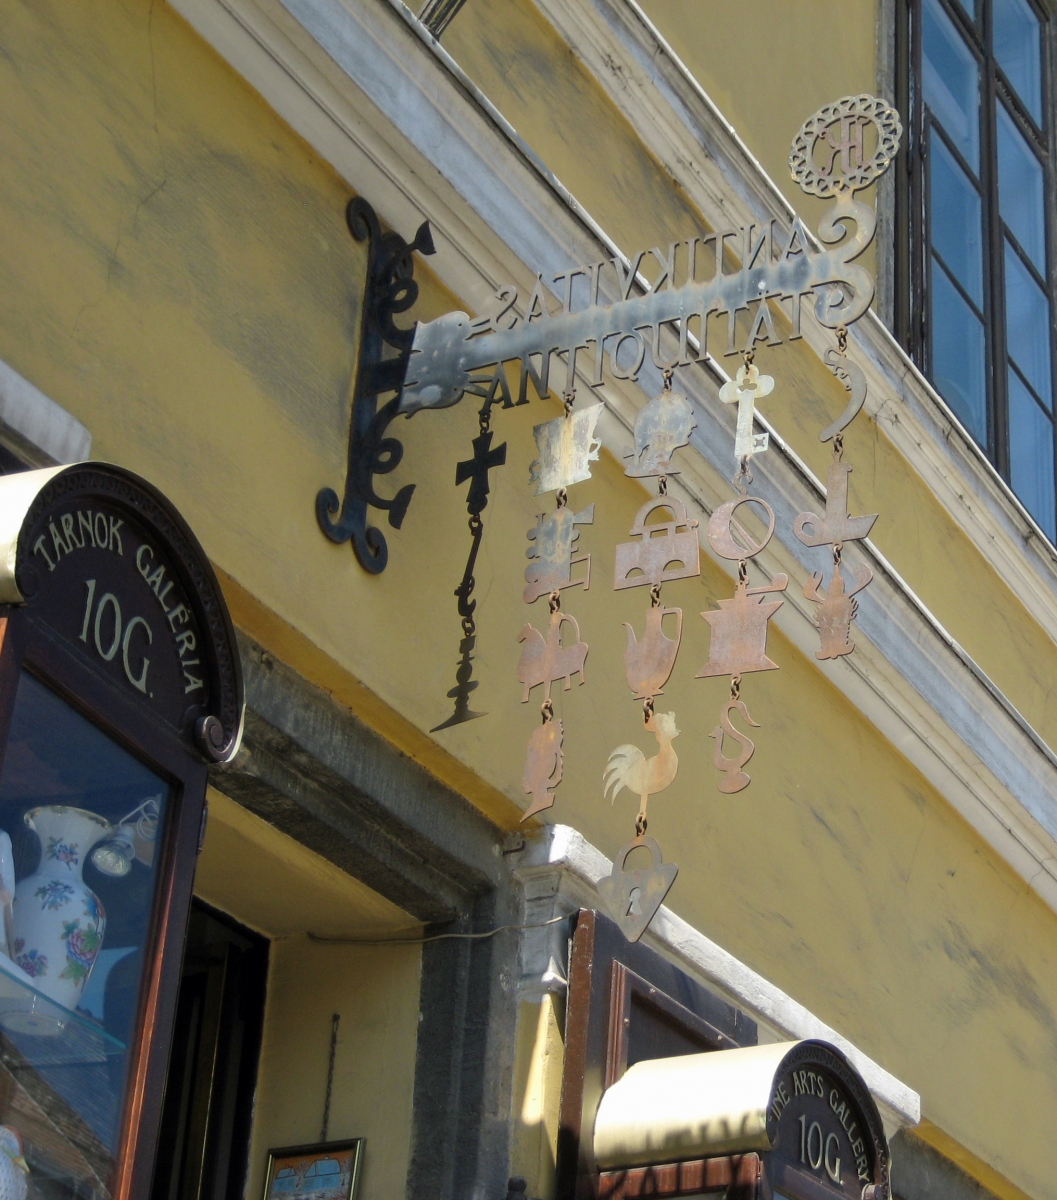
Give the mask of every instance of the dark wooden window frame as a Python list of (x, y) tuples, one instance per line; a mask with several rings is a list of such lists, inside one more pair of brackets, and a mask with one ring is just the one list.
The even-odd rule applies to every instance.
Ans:
[[(990, 54), (991, 0), (981, 0), (986, 38), (957, 0), (936, 0), (964, 37), (981, 68), (980, 120), (981, 124), (980, 172), (981, 198), (983, 213), (983, 318), (986, 352), (985, 360), (987, 436), (981, 447), (1004, 479), (1010, 481), (1010, 466), (1004, 278), (1004, 231), (998, 205), (996, 110), (1002, 103), (1021, 133), (1036, 148), (1044, 169), (1047, 273), (1043, 279), (1031, 263), (1029, 271), (1051, 298), (1050, 345), (1055, 470), (1057, 466), (1057, 165), (1057, 121), (1051, 111), (1057, 74), (1057, 34), (1053, 9), (1038, 0), (1026, 0), (1041, 21), (1043, 118), (1046, 128), (1039, 129)], [(897, 225), (895, 321), (898, 337), (926, 376), (931, 378), (931, 246), (929, 214), (929, 146), (931, 137), (943, 137), (930, 120), (922, 97), (922, 0), (907, 0), (900, 4), (896, 40), (896, 82), (899, 106), (906, 116), (906, 137), (896, 191)], [(956, 148), (946, 137), (943, 142), (959, 164), (967, 168)], [(963, 292), (956, 280), (951, 285)]]
[(35, 620), (28, 609), (0, 605), (0, 768), (8, 738), (18, 684), (23, 669), (33, 675), (120, 745), (170, 783), (171, 791), (165, 818), (165, 832), (159, 844), (158, 873), (148, 938), (144, 948), (145, 967), (139, 1000), (135, 1040), (131, 1048), (127, 1086), (111, 1188), (113, 1200), (129, 1200), (149, 1194), (168, 1061), (170, 1036), (180, 978), (183, 943), (204, 816), (208, 767), (171, 730), (144, 711)]

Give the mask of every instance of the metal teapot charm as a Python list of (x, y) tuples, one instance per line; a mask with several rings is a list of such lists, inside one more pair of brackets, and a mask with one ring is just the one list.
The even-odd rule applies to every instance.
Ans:
[[(674, 882), (679, 868), (675, 863), (663, 863), (660, 845), (656, 839), (642, 832), (618, 851), (611, 875), (597, 883), (598, 893), (608, 912), (629, 941), (638, 941), (661, 905)], [(651, 853), (653, 861), (650, 866), (629, 871), (625, 870), (626, 860), (637, 847), (645, 847)]]

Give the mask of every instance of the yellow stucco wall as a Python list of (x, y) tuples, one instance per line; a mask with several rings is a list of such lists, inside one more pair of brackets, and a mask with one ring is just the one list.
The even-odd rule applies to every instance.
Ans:
[(211, 788), (206, 836), (195, 879), (195, 895), (270, 938), (268, 991), (255, 1103), (246, 1197), (262, 1196), (269, 1149), (313, 1142), (319, 1139), (326, 1093), (332, 1014), (339, 1014), (328, 1139), (367, 1138), (359, 1197), (372, 1200), (404, 1195), (408, 1167), (418, 1023), (421, 946), (361, 946), (312, 942), (308, 936), (368, 938), (415, 936), (418, 928), (409, 916), (337, 868)]
[[(343, 226), (348, 189), (162, 2), (94, 0), (63, 6), (3, 0), (0, 67), (0, 356), (90, 426), (97, 454), (142, 472), (174, 500), (226, 576), (329, 665), (326, 671), (421, 737), (448, 713), (459, 632), (453, 595), (468, 545), (464, 491), (453, 488), (454, 462), (467, 456), (477, 422), (469, 405), (399, 423), (406, 461), (380, 488), (419, 483), (404, 530), (390, 534), (390, 568), (374, 579), (317, 531), (313, 506), (318, 488), (342, 485), (349, 382), (363, 255)], [(701, 578), (665, 588), (664, 602), (684, 607), (684, 642), (675, 676), (657, 707), (678, 714), (680, 778), (651, 805), (651, 828), (683, 868), (670, 902), (680, 914), (816, 1012), (922, 1094), (925, 1114), (951, 1137), (1040, 1198), (1057, 1168), (1057, 1150), (1042, 1133), (1057, 1113), (1057, 919), (782, 636), (770, 641), (780, 671), (747, 679), (742, 693), (760, 726), (751, 790), (730, 799), (716, 793), (709, 737), (726, 685), (692, 678), (707, 655), (707, 626), (696, 614), (730, 593), (730, 581), (706, 555)], [(855, 511), (881, 511), (876, 541), (950, 629), (1054, 745), (1057, 727), (1046, 685), (1057, 669), (1055, 650), (870, 423), (860, 422), (848, 437)], [(590, 646), (586, 686), (555, 697), (566, 726), (565, 776), (553, 814), (611, 854), (630, 834), (634, 805), (624, 792), (613, 811), (600, 798), (607, 752), (628, 739), (648, 748), (622, 675), (623, 620), (641, 624), (647, 596), (609, 590), (614, 554), (645, 494), (605, 455), (591, 482), (572, 489), (571, 504), (596, 503), (597, 518), (580, 543), (594, 554), (594, 587), (566, 598)], [(495, 473), (478, 573), (480, 686), (472, 702), (490, 716), (435, 736), (448, 760), (482, 781), (482, 793), (523, 807), (520, 780), (525, 741), (538, 719), (538, 699), (519, 705), (517, 633), (526, 620), (543, 622), (543, 600), (529, 611), (520, 599), (526, 533), (538, 508), (527, 486), (533, 423), (560, 411), (554, 401), (496, 414), (497, 439), (508, 441), (508, 467)], [(555, 129), (524, 82), (500, 97), (516, 126), (532, 133), (565, 182), (627, 246), (648, 246), (700, 219), (597, 95), (563, 69), (546, 78), (557, 110), (597, 113), (611, 145), (607, 161)], [(335, 981), (304, 1000), (304, 1028), (321, 1029), (305, 1091), (314, 1095), (333, 1004), (356, 995), (384, 1030), (386, 1005), (417, 1005), (417, 964), (389, 966), (392, 987), (373, 991), (378, 951), (337, 950), (288, 941), (274, 954), (273, 994), (293, 1006), (306, 975)], [(842, 390), (808, 353), (787, 348), (760, 359), (780, 381), (767, 411), (821, 474), (817, 427), (843, 406)], [(420, 265), (422, 320), (459, 306)], [(321, 1107), (306, 1103), (297, 1132), (262, 1124), (264, 1140), (314, 1137)], [(349, 1048), (344, 1131), (356, 1132), (357, 1058)], [(285, 1060), (269, 1041), (263, 1079)]]
[(785, 0), (642, 0), (642, 9), (732, 125), (755, 158), (798, 212), (814, 226), (826, 203), (804, 194), (790, 177), (787, 162), (791, 142), (799, 123), (824, 105), (840, 97), (862, 93), (878, 94), (878, 5), (872, 0), (859, 0), (852, 6), (837, 0), (813, 0), (808, 4)]

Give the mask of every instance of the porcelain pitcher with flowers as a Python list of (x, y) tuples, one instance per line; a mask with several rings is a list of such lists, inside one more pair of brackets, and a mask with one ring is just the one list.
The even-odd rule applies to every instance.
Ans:
[(81, 809), (57, 805), (34, 808), (25, 814), (24, 821), (39, 837), (42, 855), (36, 871), (16, 885), (13, 909), (13, 957), (21, 969), (33, 978), (34, 987), (68, 1010), (75, 1010), (101, 948), (105, 929), (105, 913), (101, 901), (83, 881), (81, 872), (91, 849), (110, 832), (110, 824), (99, 815)]

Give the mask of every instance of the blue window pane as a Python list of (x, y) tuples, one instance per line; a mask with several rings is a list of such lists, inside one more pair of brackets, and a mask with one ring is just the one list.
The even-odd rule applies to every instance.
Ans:
[(930, 229), (932, 245), (976, 304), (982, 307), (983, 270), (980, 196), (975, 187), (937, 134), (933, 133), (930, 143)]
[(971, 19), (976, 20), (978, 13), (978, 4), (972, 0), (959, 0), (959, 5), (967, 14)]
[(1038, 286), (1015, 251), (1007, 241), (1005, 245), (1005, 273), (1007, 340), (1009, 353), (1045, 405), (1052, 410), (1052, 384), (1050, 346), (1050, 308), (1047, 296)]
[(959, 419), (978, 442), (985, 443), (987, 438), (984, 331), (982, 323), (954, 287), (939, 263), (932, 260), (932, 339), (933, 383)]
[(1009, 422), (1011, 473), (1011, 486), (1018, 497), (1050, 539), (1055, 541), (1055, 502), (1053, 436), (1051, 423), (1014, 373), (1009, 371)]
[(1041, 41), (1039, 21), (1026, 0), (993, 0), (993, 46), (995, 58), (1027, 109), (1041, 126), (1042, 119), (1041, 88)]
[(975, 58), (937, 0), (925, 0), (923, 7), (922, 41), (923, 94), (926, 104), (974, 171), (979, 171), (979, 72)]
[(1000, 211), (1003, 219), (1021, 246), (1042, 274), (1046, 271), (1044, 196), (1044, 178), (1042, 166), (1004, 108), (999, 104), (997, 117)]

